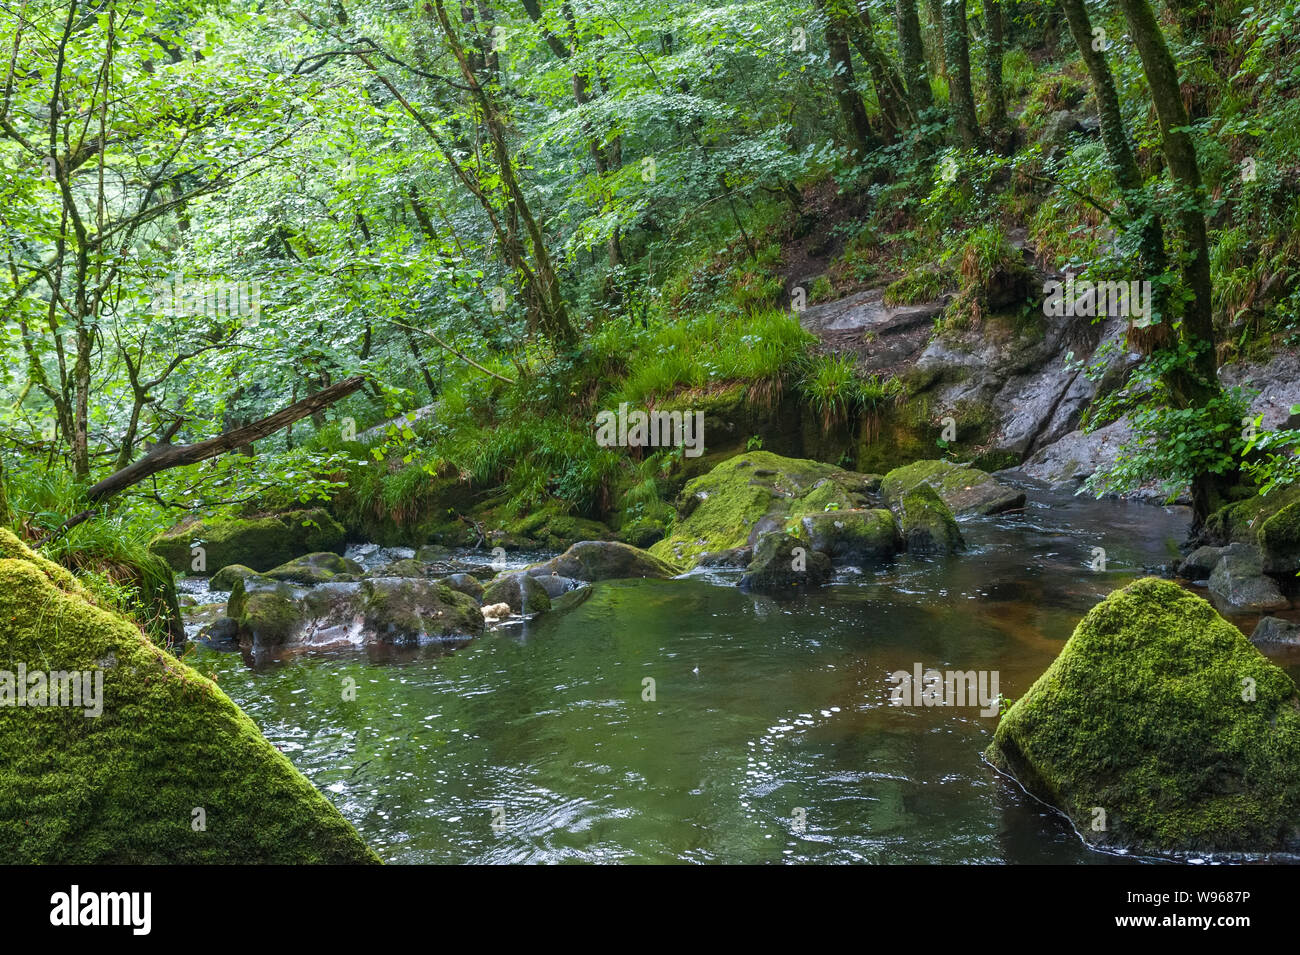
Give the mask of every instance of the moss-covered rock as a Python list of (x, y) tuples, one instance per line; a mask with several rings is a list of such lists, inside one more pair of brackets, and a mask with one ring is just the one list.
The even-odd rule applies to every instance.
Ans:
[(549, 611), (551, 607), (551, 599), (543, 585), (533, 576), (523, 571), (516, 571), (496, 578), (485, 587), (482, 600), (484, 605), (507, 604), (512, 612), (528, 614)]
[(364, 571), (360, 564), (336, 553), (326, 551), (307, 554), (280, 565), (266, 572), (265, 576), (278, 580), (309, 585), (322, 583), (341, 578), (356, 579), (363, 575)]
[(562, 554), (549, 560), (529, 567), (528, 572), (534, 576), (556, 575), (589, 582), (609, 579), (630, 578), (651, 578), (664, 579), (676, 576), (679, 571), (670, 563), (648, 552), (620, 542), (600, 541), (584, 541), (575, 544)]
[(774, 532), (763, 536), (755, 547), (753, 559), (738, 584), (744, 590), (780, 596), (791, 596), (820, 586), (831, 578), (831, 559), (825, 554), (811, 549), (808, 542), (789, 534)]
[(251, 568), (242, 564), (232, 564), (224, 567), (212, 576), (209, 581), (209, 589), (216, 591), (232, 591), (239, 580), (258, 573)]
[(1088, 841), (1145, 850), (1270, 850), (1295, 847), (1300, 830), (1300, 694), (1286, 673), (1263, 657), (1236, 628), (1221, 618), (1207, 602), (1170, 582), (1148, 578), (1115, 593), (1089, 611), (1052, 665), (1003, 716), (986, 755), (996, 766), (1013, 774), (1029, 791), (1062, 809)]
[(456, 573), (440, 578), (439, 583), (470, 597), (477, 603), (482, 603), (484, 588), (477, 578), (467, 573)]
[(277, 647), (292, 642), (299, 633), (305, 618), (305, 608), (301, 599), (302, 593), (291, 584), (261, 575), (255, 574), (237, 579), (227, 603), (227, 616), (236, 621), (241, 636), (246, 638), (259, 648)]
[(965, 544), (956, 520), (937, 492), (927, 484), (921, 483), (912, 488), (902, 499), (900, 507), (900, 521), (901, 535), (908, 552), (915, 555), (943, 555), (955, 553), (963, 549)]
[(835, 562), (862, 563), (885, 560), (897, 553), (902, 543), (898, 528), (890, 511), (883, 509), (858, 509), (825, 512), (804, 517), (800, 522), (803, 537), (807, 539), (812, 549), (826, 554)]
[(811, 460), (787, 458), (765, 451), (754, 451), (734, 456), (686, 484), (678, 499), (678, 516), (667, 536), (648, 549), (655, 557), (691, 567), (701, 555), (755, 545), (762, 534), (781, 530), (805, 516), (823, 513), (829, 508), (851, 510), (868, 505), (867, 476)]
[(1253, 544), (1260, 549), (1266, 572), (1290, 576), (1300, 570), (1300, 483), (1274, 490), (1265, 496), (1252, 495), (1243, 500), (1226, 505), (1213, 513), (1206, 519), (1205, 532), (1211, 540), (1221, 543), (1241, 542)]
[(484, 619), (478, 603), (474, 598), (438, 582), (405, 578), (372, 578), (363, 582), (361, 608), (364, 632), (383, 642), (392, 643), (408, 643), (428, 639), (467, 638), (483, 632)]
[(304, 554), (326, 551), (342, 553), (345, 541), (344, 528), (322, 509), (312, 509), (254, 518), (229, 517), (185, 522), (160, 536), (152, 542), (151, 549), (178, 572), (195, 572), (193, 547), (201, 545), (207, 569), (220, 569), (232, 564), (242, 564), (262, 573)]
[[(208, 679), (156, 647), (124, 619), (92, 605), (90, 595), (64, 569), (32, 553), (7, 531), (0, 529), (0, 652), (11, 669), (23, 662), (30, 671), (83, 671), (102, 681), (102, 715), (86, 716), (84, 708), (57, 706), (0, 707), (0, 860), (9, 863), (86, 864), (147, 863), (365, 863), (379, 861), (339, 812), (261, 734), (255, 725)], [(195, 828), (195, 809), (202, 809), (205, 827)]]
[(948, 508), (957, 516), (994, 514), (1021, 507), (1025, 504), (1026, 496), (1023, 492), (1004, 486), (985, 471), (941, 459), (916, 462), (890, 471), (882, 480), (880, 491), (886, 502), (893, 506), (899, 505), (907, 494), (921, 484), (927, 484), (935, 490)]
[(429, 576), (430, 566), (413, 558), (405, 558), (392, 561), (368, 573), (367, 576), (381, 577), (385, 576), (392, 577), (423, 578)]

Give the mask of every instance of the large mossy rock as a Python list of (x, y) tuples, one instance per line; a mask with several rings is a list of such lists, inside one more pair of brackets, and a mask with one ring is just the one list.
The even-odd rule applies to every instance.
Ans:
[(962, 551), (965, 545), (958, 525), (952, 513), (934, 489), (926, 483), (919, 483), (903, 496), (900, 505), (900, 528), (905, 547), (909, 553), (921, 556), (947, 555)]
[(481, 633), (484, 628), (484, 619), (478, 603), (473, 597), (436, 581), (394, 577), (368, 579), (361, 584), (363, 627), (365, 632), (386, 643), (407, 643), (430, 639), (462, 639)]
[(868, 476), (810, 460), (781, 457), (765, 450), (738, 454), (684, 485), (677, 504), (678, 517), (666, 536), (648, 549), (656, 557), (690, 567), (704, 554), (755, 546), (762, 535), (775, 531), (797, 530), (801, 518), (833, 510), (856, 510), (869, 505), (867, 491), (872, 482)]
[(1300, 570), (1300, 483), (1275, 490), (1264, 496), (1255, 495), (1221, 508), (1207, 518), (1205, 530), (1210, 538), (1221, 543), (1240, 542), (1256, 545), (1262, 554), (1264, 571), (1292, 577)]
[(899, 506), (907, 494), (922, 484), (931, 486), (956, 517), (993, 514), (1025, 506), (1026, 494), (1003, 485), (988, 473), (970, 466), (939, 459), (919, 461), (890, 471), (881, 482), (880, 491), (885, 501), (892, 506)]
[(342, 553), (345, 541), (344, 528), (322, 509), (311, 509), (255, 518), (226, 517), (185, 523), (161, 535), (152, 542), (151, 549), (165, 560), (175, 571), (193, 573), (193, 546), (203, 547), (207, 571), (215, 572), (231, 564), (242, 564), (262, 573), (305, 554), (326, 551)]
[(830, 511), (803, 517), (800, 523), (803, 537), (807, 539), (812, 549), (825, 554), (838, 563), (862, 564), (887, 560), (900, 550), (902, 541), (898, 527), (891, 512), (886, 509), (855, 509)]
[(677, 575), (677, 569), (666, 561), (648, 552), (624, 543), (607, 541), (583, 541), (573, 545), (562, 554), (549, 560), (529, 567), (528, 574), (538, 577), (555, 575), (588, 582), (610, 579), (637, 578), (666, 579)]
[(358, 579), (364, 574), (364, 570), (360, 564), (336, 553), (327, 551), (307, 554), (287, 562), (266, 572), (265, 576), (277, 580), (312, 585), (339, 579)]
[(1287, 674), (1260, 654), (1238, 629), (1219, 616), (1208, 602), (1169, 582), (1148, 577), (1115, 593), (1089, 611), (1052, 665), (1003, 716), (986, 754), (993, 764), (1012, 774), (1031, 792), (1061, 809), (1085, 838), (1096, 843), (1145, 850), (1236, 851), (1294, 848), (1300, 835), (1300, 694)]
[[(155, 646), (127, 621), (99, 607), (66, 570), (34, 554), (6, 530), (0, 530), (0, 655), (11, 672), (21, 663), (31, 672), (85, 671), (102, 680), (102, 715), (88, 717), (82, 707), (0, 706), (0, 861), (11, 864), (324, 863), (369, 863), (379, 861), (335, 807), (318, 792), (214, 683)], [(202, 809), (206, 827), (195, 831), (195, 809)]]

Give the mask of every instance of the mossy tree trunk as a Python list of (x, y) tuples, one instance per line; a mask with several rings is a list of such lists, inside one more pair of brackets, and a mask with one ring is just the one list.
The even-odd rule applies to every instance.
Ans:
[(988, 33), (985, 54), (985, 76), (988, 111), (988, 127), (1001, 152), (1007, 152), (1010, 143), (1005, 141), (1008, 128), (1007, 108), (1003, 78), (1004, 22), (1000, 0), (985, 0), (984, 6)]
[(12, 515), (7, 496), (3, 460), (0, 460), (0, 527), (8, 527), (12, 522)]
[(909, 99), (914, 112), (919, 112), (934, 104), (925, 61), (916, 0), (896, 0), (896, 18), (903, 75)]
[(882, 115), (882, 135), (886, 142), (893, 142), (908, 122), (909, 106), (901, 77), (875, 40), (874, 29), (869, 10), (864, 2), (857, 2), (856, 9), (852, 6), (853, 0), (832, 0), (831, 11), (840, 18), (847, 35), (867, 65)]
[(832, 74), (832, 86), (850, 144), (855, 151), (859, 162), (866, 156), (872, 144), (873, 139), (868, 118), (861, 94), (856, 90), (856, 81), (847, 33), (841, 16), (834, 7), (834, 1), (830, 4), (819, 0), (818, 9), (825, 19), (824, 34), (828, 49)]
[(967, 149), (977, 146), (979, 137), (979, 130), (974, 101), (971, 75), (967, 21), (967, 9), (965, 0), (944, 0), (944, 44), (949, 73), (949, 102), (958, 142)]
[[(1191, 295), (1181, 314), (1180, 338), (1193, 355), (1191, 362), (1178, 364), (1165, 380), (1176, 402), (1182, 407), (1202, 407), (1222, 393), (1217, 378), (1216, 336), (1213, 323), (1212, 284), (1204, 208), (1205, 197), (1194, 143), (1188, 131), (1190, 120), (1184, 104), (1175, 63), (1148, 0), (1118, 0), (1140, 56), (1161, 129), (1162, 150), (1179, 195), (1183, 282)], [(1199, 474), (1193, 481), (1193, 504), (1197, 520), (1202, 522), (1221, 500), (1224, 489), (1233, 479), (1234, 475)]]
[[(1162, 222), (1159, 215), (1151, 209), (1143, 185), (1143, 178), (1121, 112), (1117, 90), (1105, 54), (1104, 36), (1096, 36), (1083, 0), (1061, 0), (1061, 7), (1091, 79), (1098, 107), (1101, 136), (1113, 175), (1120, 190), (1133, 228), (1138, 232), (1141, 265), (1145, 275), (1155, 277), (1163, 273), (1166, 263)], [(1155, 312), (1163, 314), (1163, 295), (1153, 304)], [(1163, 289), (1163, 283), (1153, 283), (1153, 293)]]

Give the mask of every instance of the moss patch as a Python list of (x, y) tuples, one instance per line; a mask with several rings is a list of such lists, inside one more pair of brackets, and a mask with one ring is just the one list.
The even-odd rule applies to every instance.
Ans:
[(211, 520), (186, 522), (158, 537), (150, 547), (177, 572), (194, 572), (192, 547), (196, 544), (203, 547), (207, 572), (215, 572), (231, 564), (241, 564), (263, 572), (307, 553), (326, 551), (342, 552), (345, 541), (344, 528), (322, 509), (310, 509), (257, 518), (216, 518)]
[[(91, 605), (87, 592), (66, 571), (32, 553), (6, 530), (0, 530), (0, 639), (6, 669), (25, 663), (29, 670), (78, 670), (102, 673), (102, 715), (88, 718), (81, 707), (0, 707), (0, 858), (9, 863), (109, 864), (114, 863), (362, 863), (379, 861), (337, 810), (261, 734), (257, 727), (209, 680), (156, 647), (125, 620)], [(194, 809), (205, 810), (206, 830), (194, 831)]]
[[(1087, 614), (1052, 665), (1002, 719), (986, 755), (996, 765), (1014, 774), (1026, 788), (1062, 809), (1089, 841), (1154, 850), (1236, 851), (1294, 848), (1300, 823), (1300, 694), (1286, 673), (1263, 657), (1236, 628), (1221, 618), (1207, 602), (1170, 582), (1147, 578), (1116, 592)], [(1105, 812), (1105, 830), (1093, 829), (1097, 807)]]

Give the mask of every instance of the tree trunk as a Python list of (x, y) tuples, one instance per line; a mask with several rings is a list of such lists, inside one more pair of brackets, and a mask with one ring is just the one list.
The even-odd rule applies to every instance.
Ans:
[(916, 4), (916, 0), (896, 0), (896, 15), (900, 54), (904, 79), (913, 111), (917, 113), (933, 105), (933, 95), (929, 83)]
[(1006, 152), (1011, 143), (1002, 141), (1008, 126), (1007, 109), (1003, 79), (1004, 24), (1000, 0), (984, 0), (988, 34), (986, 47), (985, 68), (988, 109), (988, 125), (992, 136), (999, 147), (999, 152)]
[[(1147, 0), (1118, 0), (1141, 58), (1161, 130), (1163, 152), (1171, 175), (1181, 196), (1179, 220), (1183, 243), (1183, 281), (1193, 297), (1182, 312), (1180, 337), (1195, 354), (1191, 367), (1177, 367), (1166, 380), (1175, 399), (1182, 407), (1203, 406), (1221, 393), (1217, 377), (1216, 335), (1213, 324), (1212, 283), (1204, 210), (1205, 197), (1193, 141), (1188, 131), (1190, 120), (1184, 106), (1175, 63)], [(1233, 475), (1202, 474), (1193, 479), (1193, 505), (1199, 523), (1216, 507)]]
[(967, 149), (975, 147), (980, 137), (973, 96), (969, 50), (966, 0), (944, 0), (944, 44), (949, 73), (949, 103), (954, 122), (958, 142)]
[(825, 19), (824, 33), (830, 57), (832, 86), (850, 144), (855, 151), (859, 162), (863, 160), (869, 151), (873, 139), (862, 98), (855, 85), (855, 77), (848, 38), (841, 19), (822, 0), (818, 0), (818, 6)]

